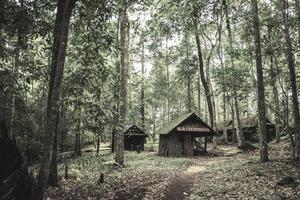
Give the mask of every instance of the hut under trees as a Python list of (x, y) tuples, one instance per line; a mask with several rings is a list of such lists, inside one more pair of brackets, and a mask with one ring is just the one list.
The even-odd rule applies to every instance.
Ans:
[[(259, 126), (258, 117), (253, 117), (241, 118), (241, 123), (243, 134), (245, 138), (246, 141), (253, 142), (257, 142), (259, 141), (258, 130)], [(235, 133), (234, 124), (232, 120), (227, 121), (218, 123), (216, 131), (224, 136), (227, 134), (228, 141), (230, 142), (234, 142), (236, 141), (236, 137)], [(276, 137), (276, 128), (274, 124), (268, 119), (266, 119), (267, 133), (267, 137), (268, 141), (270, 141)]]
[(217, 133), (209, 127), (197, 114), (193, 113), (188, 114), (183, 116), (172, 122), (168, 125), (158, 131), (159, 135), (159, 155), (164, 156), (173, 156), (177, 157), (186, 156), (193, 156), (196, 149), (196, 144), (199, 148), (199, 142), (195, 139), (200, 137), (204, 138), (204, 147), (203, 149), (206, 153), (207, 147), (207, 141), (209, 137), (212, 137)]
[(124, 132), (124, 148), (125, 150), (134, 151), (143, 151), (144, 149), (144, 145), (146, 141), (146, 137), (148, 137), (148, 136), (141, 128), (136, 125), (129, 125), (131, 126), (127, 126)]

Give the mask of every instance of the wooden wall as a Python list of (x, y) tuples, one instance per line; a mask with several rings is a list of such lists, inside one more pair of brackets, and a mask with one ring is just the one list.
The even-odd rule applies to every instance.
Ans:
[(159, 155), (164, 156), (178, 157), (187, 156), (193, 156), (194, 152), (194, 143), (191, 136), (189, 135), (181, 136), (177, 134), (170, 134), (166, 135), (160, 135), (159, 142)]

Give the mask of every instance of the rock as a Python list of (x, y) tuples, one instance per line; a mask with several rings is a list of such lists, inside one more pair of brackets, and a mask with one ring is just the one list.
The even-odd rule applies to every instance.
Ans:
[(236, 147), (239, 149), (243, 151), (244, 152), (249, 151), (253, 151), (257, 149), (258, 148), (249, 143), (245, 143), (244, 145)]
[(293, 177), (287, 176), (285, 177), (284, 177), (276, 183), (278, 184), (276, 185), (283, 186), (290, 185), (288, 186), (292, 185), (296, 185), (298, 184)]

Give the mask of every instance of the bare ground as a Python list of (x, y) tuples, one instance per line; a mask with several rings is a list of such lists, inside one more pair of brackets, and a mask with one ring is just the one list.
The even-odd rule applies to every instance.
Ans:
[(205, 170), (206, 168), (202, 166), (191, 166), (186, 170), (181, 173), (181, 174), (174, 178), (168, 186), (166, 190), (166, 193), (163, 199), (168, 200), (170, 199), (175, 200), (181, 200), (187, 198), (190, 194), (190, 190), (192, 183), (193, 185), (195, 175)]

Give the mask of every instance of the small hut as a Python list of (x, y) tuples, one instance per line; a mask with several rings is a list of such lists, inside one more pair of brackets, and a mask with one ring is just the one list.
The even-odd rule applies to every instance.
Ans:
[(141, 128), (136, 125), (129, 125), (131, 126), (127, 126), (124, 132), (124, 148), (125, 150), (134, 151), (143, 151), (144, 149), (144, 144), (146, 141), (146, 137), (148, 137), (148, 136)]
[[(246, 141), (257, 142), (258, 140), (258, 128), (259, 126), (258, 117), (254, 116), (254, 117), (241, 118), (240, 120), (243, 133), (244, 136)], [(234, 141), (235, 139), (235, 135), (233, 134), (235, 131), (234, 127), (233, 126), (233, 121), (231, 120), (225, 124), (223, 124), (223, 127), (219, 126), (217, 131), (221, 133), (222, 132), (226, 132), (228, 136), (229, 141)], [(268, 141), (270, 141), (275, 138), (276, 134), (276, 129), (274, 124), (268, 119), (266, 119)]]
[(179, 157), (184, 156), (190, 156), (194, 155), (195, 146), (197, 142), (194, 138), (200, 137), (204, 137), (204, 152), (207, 148), (207, 138), (215, 135), (216, 134), (197, 114), (193, 113), (188, 114), (183, 116), (179, 118), (163, 128), (158, 131), (159, 135), (159, 155), (164, 156), (175, 156)]
[(224, 132), (225, 131), (228, 129), (232, 129), (232, 120), (226, 120), (224, 121), (218, 122), (216, 125), (216, 132), (220, 135), (222, 135)]
[(233, 141), (233, 136), (232, 132), (233, 128), (232, 120), (224, 120), (226, 121), (222, 121), (216, 124), (216, 133), (217, 131), (218, 135), (221, 135), (225, 138), (223, 139), (227, 138), (228, 139), (223, 142), (228, 143), (229, 141)]

